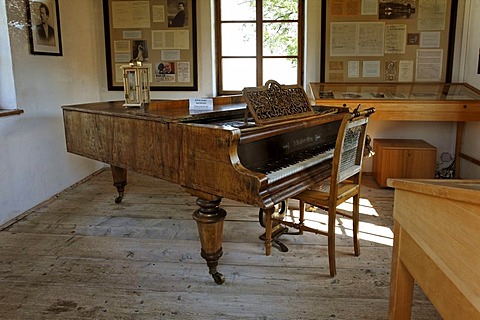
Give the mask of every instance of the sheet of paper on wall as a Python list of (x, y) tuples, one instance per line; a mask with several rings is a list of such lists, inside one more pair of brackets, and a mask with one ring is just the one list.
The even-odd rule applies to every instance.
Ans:
[(162, 30), (152, 30), (151, 35), (152, 33), (152, 49), (158, 50), (169, 49), (176, 49), (189, 50), (189, 30), (170, 30), (166, 31)]
[(437, 31), (435, 32), (421, 32), (420, 34), (420, 38), (419, 45), (420, 43), (420, 48), (438, 48), (440, 47), (441, 37), (441, 33)]
[(372, 78), (372, 77), (376, 78), (380, 77), (380, 61), (363, 61), (362, 76), (364, 77), (368, 77)]
[(329, 75), (329, 81), (338, 82), (344, 81), (344, 63), (343, 61), (335, 60), (331, 60), (333, 61), (329, 61), (328, 65)]
[(189, 82), (191, 81), (191, 77), (190, 62), (177, 62), (177, 81), (180, 82)]
[(358, 46), (357, 55), (360, 56), (384, 56), (384, 37), (385, 23), (381, 22), (358, 22), (358, 39), (357, 48)]
[(445, 30), (447, 4), (447, 0), (419, 0), (418, 7), (418, 22), (417, 29), (421, 31), (426, 30), (432, 31), (433, 30)]
[(132, 59), (130, 41), (128, 40), (115, 40), (114, 43), (113, 47), (114, 55), (114, 61), (117, 62), (123, 62), (127, 63)]
[(360, 68), (359, 61), (348, 61), (348, 78), (358, 78), (359, 76), (359, 72)]
[(416, 56), (416, 81), (441, 81), (442, 72), (443, 49), (418, 49)]
[(152, 5), (152, 18), (153, 22), (165, 22), (165, 6), (163, 5)]
[(390, 25), (385, 25), (385, 54), (404, 54), (405, 52), (406, 42), (407, 28), (406, 24), (394, 24)]
[(361, 14), (364, 15), (377, 15), (378, 13), (378, 9), (377, 0), (363, 0), (361, 6)]
[(412, 60), (400, 60), (399, 63), (398, 81), (401, 82), (411, 82), (413, 81), (414, 61)]
[(121, 28), (127, 29), (130, 28), (150, 28), (150, 1), (112, 1), (112, 24), (114, 29)]
[(348, 1), (340, 0), (331, 0), (330, 14), (334, 16), (359, 16), (361, 12), (362, 8), (362, 2), (365, 0), (352, 0)]
[(335, 22), (331, 23), (330, 32), (330, 56), (355, 56), (357, 52), (356, 47), (356, 42), (357, 24), (350, 22)]

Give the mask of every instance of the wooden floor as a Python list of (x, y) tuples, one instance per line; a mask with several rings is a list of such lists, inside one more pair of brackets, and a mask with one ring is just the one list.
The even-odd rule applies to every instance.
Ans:
[[(391, 260), (393, 190), (379, 188), (369, 175), (364, 180), (361, 221), (362, 240), (361, 257), (354, 257), (348, 221), (338, 226), (337, 249), (337, 277), (329, 278), (326, 237), (310, 234), (286, 237), (284, 243), (291, 249), (286, 254), (274, 248), (271, 256), (265, 257), (263, 243), (257, 238), (263, 231), (258, 222), (258, 210), (229, 200), (223, 202), (228, 213), (223, 244), (224, 253), (218, 269), (226, 276), (226, 282), (219, 286), (214, 283), (200, 254), (196, 224), (191, 216), (196, 207), (195, 200), (179, 187), (157, 179), (130, 173), (126, 196), (121, 204), (114, 204), (115, 192), (108, 169), (62, 193), (50, 201), (24, 214), (20, 218), (1, 227), (0, 232), (0, 319), (285, 319), (386, 319), (388, 312), (389, 283)], [(420, 290), (416, 287), (412, 319), (440, 319), (434, 308)]]

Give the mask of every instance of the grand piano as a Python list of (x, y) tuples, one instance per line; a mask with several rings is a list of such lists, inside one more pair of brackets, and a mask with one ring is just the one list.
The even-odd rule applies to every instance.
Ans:
[[(341, 120), (349, 115), (347, 108), (331, 107), (312, 107), (302, 89), (271, 83), (260, 90), (244, 90), (244, 96), (220, 97), (214, 99), (214, 109), (207, 111), (193, 111), (189, 109), (189, 100), (163, 100), (151, 101), (145, 108), (125, 108), (121, 101), (62, 106), (63, 111), (67, 151), (82, 156), (110, 164), (114, 182), (119, 194), (115, 201), (121, 203), (127, 179), (127, 169), (178, 184), (197, 199), (198, 209), (192, 214), (197, 223), (201, 244), (201, 255), (206, 261), (210, 273), (217, 284), (224, 283), (224, 277), (217, 269), (219, 259), (222, 255), (223, 222), (227, 213), (220, 205), (223, 197), (261, 208), (267, 213), (273, 212), (275, 205), (327, 178), (330, 173), (333, 150)], [(266, 253), (270, 255), (271, 239), (266, 239)]]

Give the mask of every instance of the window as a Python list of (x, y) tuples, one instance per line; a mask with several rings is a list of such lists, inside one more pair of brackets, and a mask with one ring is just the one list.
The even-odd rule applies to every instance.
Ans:
[(269, 79), (275, 80), (282, 84), (302, 84), (303, 58), (304, 0), (215, 0), (216, 25), (217, 88), (219, 94), (232, 94), (239, 93), (245, 87), (261, 86)]

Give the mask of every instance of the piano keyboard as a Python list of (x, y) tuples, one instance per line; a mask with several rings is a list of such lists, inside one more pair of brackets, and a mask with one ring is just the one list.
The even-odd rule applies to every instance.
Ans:
[(257, 168), (259, 171), (265, 173), (268, 178), (269, 184), (314, 166), (320, 163), (333, 158), (334, 148), (322, 148), (313, 155), (311, 150), (297, 154), (292, 155), (291, 157), (283, 158), (270, 162), (261, 168)]

